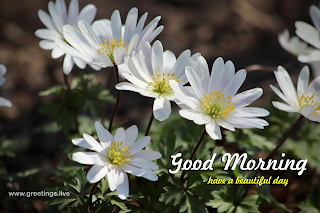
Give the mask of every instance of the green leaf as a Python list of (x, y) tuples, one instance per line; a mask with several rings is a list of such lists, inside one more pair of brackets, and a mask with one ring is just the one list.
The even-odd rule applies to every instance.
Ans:
[(164, 190), (167, 192), (160, 195), (159, 201), (164, 202), (166, 204), (167, 204), (174, 200), (174, 201), (173, 205), (175, 206), (179, 204), (180, 204), (181, 200), (183, 196), (184, 192), (181, 188), (168, 187), (164, 187)]

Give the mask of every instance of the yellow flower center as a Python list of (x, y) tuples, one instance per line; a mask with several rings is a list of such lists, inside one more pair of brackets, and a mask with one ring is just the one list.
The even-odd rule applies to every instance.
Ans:
[(134, 159), (134, 156), (129, 156), (130, 154), (129, 150), (131, 149), (131, 146), (128, 150), (128, 142), (127, 142), (125, 147), (121, 148), (124, 142), (114, 141), (111, 144), (111, 145), (108, 152), (108, 156), (111, 163), (115, 165), (124, 165)]
[(225, 99), (224, 94), (220, 91), (214, 90), (210, 95), (206, 92), (206, 96), (203, 96), (203, 100), (200, 104), (201, 108), (209, 115), (213, 118), (226, 117), (230, 115), (230, 114), (234, 109), (233, 104), (234, 106), (234, 103), (230, 101), (231, 97), (231, 96)]
[[(306, 92), (300, 95), (299, 96), (297, 99), (300, 109), (300, 110), (304, 107), (309, 105), (313, 105), (315, 107), (315, 111), (313, 115), (310, 116), (316, 116), (320, 114), (320, 103), (314, 99), (314, 98), (316, 94), (309, 95), (308, 96)], [(299, 93), (300, 94), (300, 90)]]
[(103, 39), (103, 43), (99, 44), (102, 48), (96, 51), (100, 54), (104, 54), (108, 56), (113, 63), (114, 63), (114, 57), (113, 52), (116, 48), (123, 47), (128, 51), (129, 45), (125, 45), (125, 44), (122, 39), (122, 36), (119, 40), (119, 42), (117, 42), (116, 38), (112, 40), (110, 38), (108, 42), (107, 39)]
[(156, 71), (156, 76), (153, 75), (152, 77), (153, 81), (151, 82), (150, 83), (153, 92), (156, 93), (163, 95), (169, 95), (173, 93), (173, 91), (169, 83), (170, 80), (174, 80), (178, 82), (180, 81), (179, 79), (175, 79), (175, 73), (167, 74), (164, 73), (160, 74), (157, 72)]

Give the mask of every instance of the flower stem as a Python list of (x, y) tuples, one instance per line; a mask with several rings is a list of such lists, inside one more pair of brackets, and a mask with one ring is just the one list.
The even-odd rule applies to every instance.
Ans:
[[(201, 135), (197, 144), (193, 150), (189, 159), (190, 160), (192, 160), (197, 150), (201, 144), (204, 138), (206, 131), (205, 127)], [(180, 178), (181, 183), (182, 182), (184, 182), (187, 180), (182, 178), (184, 177), (184, 176), (186, 172), (186, 170), (184, 170)]]
[(153, 110), (151, 113), (150, 119), (148, 123), (147, 130), (146, 128), (145, 136), (148, 136), (149, 134), (150, 129), (154, 118), (153, 114)]
[(94, 191), (95, 190), (97, 186), (100, 181), (99, 181), (95, 183), (92, 188), (90, 192), (89, 199), (88, 197), (89, 201), (89, 207), (90, 213), (93, 213), (94, 212), (92, 198)]
[[(288, 137), (295, 129), (302, 120), (305, 117), (301, 115), (295, 123), (288, 131), (278, 143), (277, 147), (264, 159), (264, 162), (268, 161), (273, 155), (281, 146), (286, 140)], [(257, 173), (258, 175), (259, 170), (257, 170), (253, 176), (252, 178), (256, 177)], [(244, 192), (244, 195), (245, 197), (248, 192), (250, 187), (250, 184), (247, 190), (245, 194)]]
[[(120, 90), (117, 90), (117, 99), (115, 107), (113, 113), (112, 113), (109, 125), (109, 128), (108, 129), (110, 133), (112, 130), (113, 121), (117, 113), (119, 106), (120, 102), (121, 92)], [(120, 78), (117, 65), (114, 65), (114, 69), (117, 81), (117, 84), (120, 83)]]
[[(246, 67), (245, 69), (247, 72), (255, 70), (259, 70), (272, 72), (278, 69), (276, 68), (278, 67), (272, 67), (261, 65), (260, 65), (254, 64), (256, 65), (251, 65)], [(296, 61), (296, 57), (294, 57), (294, 58), (283, 66), (286, 70), (287, 69), (293, 65), (297, 60)]]
[[(75, 114), (76, 119), (75, 122), (75, 127), (74, 132), (78, 134), (79, 134), (79, 130), (78, 115), (78, 110), (77, 108), (73, 108), (73, 110)], [(71, 89), (70, 83), (68, 77), (69, 76), (63, 73), (64, 80), (65, 84), (67, 87), (67, 91), (70, 91)]]

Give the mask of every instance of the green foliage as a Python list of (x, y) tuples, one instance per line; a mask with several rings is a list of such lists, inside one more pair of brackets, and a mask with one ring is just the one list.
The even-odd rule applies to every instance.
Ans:
[(315, 213), (319, 213), (320, 211), (320, 184), (316, 184), (315, 188), (312, 189), (308, 195), (305, 201), (301, 203), (300, 203), (298, 207), (303, 211), (306, 212)]
[(229, 213), (250, 213), (250, 212), (254, 213), (259, 212), (258, 207), (259, 207), (257, 202), (258, 202), (259, 195), (253, 195), (243, 198), (243, 196), (246, 191), (244, 186), (240, 185), (224, 185), (220, 191), (213, 191), (212, 194), (214, 198), (214, 199), (205, 204), (214, 208), (217, 208), (218, 213), (228, 212)]
[(25, 140), (8, 140), (7, 140), (4, 136), (0, 137), (0, 156), (16, 157), (15, 156), (14, 150), (16, 150), (18, 146), (19, 147), (23, 146), (26, 142)]

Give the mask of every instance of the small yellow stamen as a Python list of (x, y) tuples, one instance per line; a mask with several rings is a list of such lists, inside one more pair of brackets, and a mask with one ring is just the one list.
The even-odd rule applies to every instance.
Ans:
[(297, 99), (300, 109), (300, 110), (304, 107), (309, 105), (313, 105), (315, 107), (315, 111), (313, 115), (310, 116), (315, 116), (320, 115), (320, 103), (314, 99), (316, 94), (308, 95), (305, 90), (305, 92), (301, 94), (300, 90), (299, 93), (299, 97)]
[[(224, 93), (221, 93), (221, 91), (214, 90), (210, 95), (207, 92), (206, 95), (202, 97), (202, 102), (200, 102), (200, 105), (203, 110), (213, 118), (228, 117), (234, 109), (233, 102), (229, 101), (227, 102), (224, 96)], [(231, 99), (231, 96), (228, 96), (227, 99)]]
[(113, 52), (116, 48), (123, 47), (128, 51), (129, 45), (125, 45), (125, 44), (122, 39), (122, 36), (119, 40), (119, 42), (118, 43), (115, 37), (113, 40), (111, 39), (110, 38), (108, 42), (107, 39), (103, 39), (103, 43), (99, 44), (101, 47), (101, 49), (99, 49), (96, 51), (100, 54), (104, 54), (108, 56), (113, 63), (115, 63), (114, 61), (114, 57)]
[(156, 93), (163, 95), (168, 95), (173, 93), (173, 92), (169, 83), (170, 80), (174, 80), (178, 82), (180, 81), (179, 79), (175, 79), (175, 73), (167, 74), (164, 73), (160, 74), (157, 72), (156, 71), (156, 76), (153, 75), (152, 78), (153, 81), (149, 83), (151, 87), (153, 92)]
[(111, 145), (108, 152), (108, 158), (112, 164), (117, 165), (124, 165), (134, 159), (134, 156), (129, 156), (130, 154), (129, 150), (131, 149), (131, 146), (128, 150), (128, 142), (125, 144), (127, 145), (122, 148), (121, 148), (123, 144), (123, 141), (119, 142), (120, 141), (113, 141), (111, 144)]

